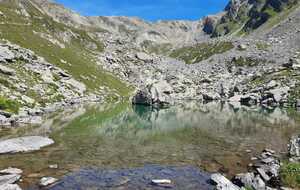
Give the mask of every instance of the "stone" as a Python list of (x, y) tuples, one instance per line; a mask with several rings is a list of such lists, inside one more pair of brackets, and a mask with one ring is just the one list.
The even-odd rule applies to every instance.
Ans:
[(239, 50), (246, 50), (247, 48), (248, 47), (244, 44), (239, 44), (238, 47)]
[(21, 98), (26, 104), (34, 104), (35, 102), (35, 100), (25, 95), (22, 95)]
[(295, 136), (291, 138), (289, 143), (288, 146), (289, 155), (292, 157), (300, 157), (300, 134), (299, 136)]
[(278, 103), (282, 102), (285, 99), (287, 99), (287, 97), (289, 93), (288, 93), (290, 88), (288, 87), (284, 87), (280, 88), (277, 88), (269, 91), (273, 96), (274, 100)]
[(229, 102), (240, 102), (241, 101), (241, 97), (244, 97), (241, 95), (236, 95), (234, 96), (230, 98), (229, 97)]
[(275, 151), (271, 149), (266, 148), (265, 150), (264, 148), (264, 152), (268, 152), (272, 154), (275, 154)]
[(153, 103), (164, 104), (170, 104), (171, 102), (170, 94), (173, 92), (173, 88), (167, 82), (163, 80), (160, 81), (155, 83), (154, 82), (151, 86), (150, 84), (150, 91)]
[(6, 169), (0, 171), (0, 174), (21, 174), (24, 172), (22, 170), (17, 168), (12, 168), (10, 167)]
[(145, 53), (141, 52), (139, 52), (136, 54), (136, 58), (138, 58), (139, 60), (146, 61), (150, 61), (154, 59), (149, 55)]
[(211, 179), (216, 185), (216, 189), (219, 190), (240, 190), (240, 188), (232, 183), (232, 182), (222, 175), (218, 173), (214, 174), (211, 175)]
[(0, 176), (0, 185), (11, 184), (12, 184), (18, 181), (21, 177), (21, 175), (15, 174), (11, 174), (7, 175), (4, 175)]
[(235, 184), (239, 185), (240, 186), (245, 186), (252, 187), (253, 182), (255, 177), (254, 173), (241, 173), (243, 174), (239, 174), (235, 176), (234, 180)]
[(13, 60), (15, 57), (14, 53), (7, 47), (0, 46), (0, 62), (5, 62)]
[(204, 92), (206, 93), (202, 93), (203, 100), (206, 101), (210, 101), (219, 100), (221, 98), (219, 94), (211, 92)]
[(261, 161), (266, 164), (268, 164), (274, 162), (275, 160), (276, 159), (270, 157), (268, 158), (262, 159)]
[(51, 139), (46, 137), (34, 136), (30, 136), (26, 137), (22, 137), (5, 140), (0, 142), (0, 154), (13, 153), (23, 152), (27, 152), (39, 150), (43, 147), (48, 146), (54, 143), (55, 142)]
[(151, 183), (154, 185), (167, 188), (170, 187), (171, 189), (172, 185), (172, 181), (168, 179), (153, 179), (155, 180), (151, 180)]
[(52, 169), (58, 169), (58, 164), (52, 164), (54, 165), (49, 165), (49, 168)]
[(253, 181), (252, 185), (253, 189), (258, 190), (265, 190), (266, 186), (264, 181), (259, 177), (261, 176), (256, 176)]
[(45, 187), (53, 184), (57, 182), (58, 180), (58, 179), (51, 177), (44, 177), (40, 180), (40, 184), (39, 182), (40, 186), (41, 186)]
[(15, 184), (3, 184), (5, 185), (0, 185), (0, 189), (3, 190), (22, 190), (19, 185)]
[(272, 80), (266, 85), (267, 89), (272, 89), (276, 87), (277, 85), (278, 87), (278, 83), (274, 80)]
[(133, 105), (134, 104), (143, 105), (148, 105), (146, 106), (152, 105), (152, 97), (150, 93), (147, 88), (143, 88), (143, 89), (138, 90), (136, 94), (134, 96), (132, 100)]
[(16, 74), (15, 70), (10, 68), (3, 65), (0, 65), (0, 73), (7, 75), (15, 76), (14, 75)]
[(257, 171), (265, 182), (267, 182), (271, 179), (266, 173), (264, 170), (265, 169), (259, 168), (256, 169)]
[(256, 94), (245, 94), (247, 95), (243, 95), (240, 99), (241, 104), (244, 105), (250, 106), (252, 105), (256, 105), (258, 102), (258, 95)]
[(296, 102), (296, 107), (300, 108), (300, 99), (297, 99)]

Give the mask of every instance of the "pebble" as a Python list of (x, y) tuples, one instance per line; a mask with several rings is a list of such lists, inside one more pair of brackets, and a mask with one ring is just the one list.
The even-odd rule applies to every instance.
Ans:
[(58, 169), (58, 164), (52, 164), (54, 165), (49, 165), (49, 168), (52, 169)]

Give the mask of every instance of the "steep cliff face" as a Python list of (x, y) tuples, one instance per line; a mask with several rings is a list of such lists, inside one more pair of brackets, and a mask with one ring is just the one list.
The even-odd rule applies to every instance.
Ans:
[[(208, 26), (210, 26), (208, 30), (204, 31), (210, 34), (214, 37), (221, 36), (234, 33), (240, 33), (238, 34), (248, 33), (258, 28), (267, 22), (273, 17), (284, 12), (287, 12), (294, 7), (298, 5), (298, 0), (231, 0), (225, 9), (225, 14), (220, 18), (216, 21), (215, 19), (212, 26), (212, 23), (213, 18), (206, 18)], [(206, 26), (204, 29), (208, 28)]]

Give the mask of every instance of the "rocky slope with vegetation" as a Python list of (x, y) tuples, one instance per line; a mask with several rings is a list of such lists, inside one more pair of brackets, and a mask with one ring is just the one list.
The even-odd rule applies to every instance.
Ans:
[[(1, 44), (4, 55), (6, 50), (14, 55), (13, 61), (2, 61), (1, 66), (6, 70), (12, 70), (10, 74), (2, 71), (1, 88), (2, 109), (11, 124), (16, 121), (13, 116), (18, 113), (27, 113), (33, 110), (46, 110), (47, 106), (58, 104), (67, 105), (85, 100), (102, 100), (127, 98), (131, 96), (135, 89), (140, 89), (134, 99), (135, 103), (152, 104), (170, 104), (179, 99), (196, 99), (208, 101), (215, 100), (227, 100), (236, 105), (240, 102), (247, 105), (260, 104), (271, 106), (299, 106), (299, 53), (300, 49), (299, 36), (299, 4), (297, 0), (285, 0), (251, 1), (241, 0), (231, 1), (222, 13), (215, 16), (210, 16), (198, 21), (160, 21), (152, 23), (144, 21), (138, 18), (118, 17), (84, 17), (55, 3), (45, 0), (2, 0), (0, 4), (1, 17), (0, 35), (3, 40)], [(22, 51), (31, 55), (28, 61), (15, 54)], [(216, 38), (210, 37), (221, 36)]]

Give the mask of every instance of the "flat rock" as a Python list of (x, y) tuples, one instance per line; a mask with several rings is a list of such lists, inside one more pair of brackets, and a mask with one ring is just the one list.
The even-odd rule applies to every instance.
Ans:
[(53, 144), (54, 142), (52, 139), (44, 137), (36, 136), (27, 136), (29, 137), (24, 137), (16, 138), (5, 140), (0, 142), (0, 154), (10, 153), (27, 152), (39, 150), (43, 147)]
[(45, 187), (55, 183), (59, 180), (58, 179), (51, 177), (43, 177), (40, 181), (40, 186), (41, 186)]
[(140, 52), (136, 54), (136, 57), (141, 60), (144, 61), (151, 61), (152, 59), (153, 58), (149, 55), (145, 53), (141, 52)]
[(0, 185), (12, 184), (18, 181), (21, 177), (21, 175), (15, 174), (9, 174), (11, 175), (6, 175), (0, 176)]
[(10, 168), (12, 167), (5, 169), (0, 171), (0, 174), (21, 174), (24, 172), (20, 169), (16, 168)]
[(23, 190), (18, 186), (20, 185), (14, 184), (7, 184), (3, 185), (0, 185), (0, 189), (3, 190)]
[(265, 182), (266, 180), (266, 182), (270, 180), (270, 178), (262, 168), (257, 168), (257, 171), (260, 175)]

